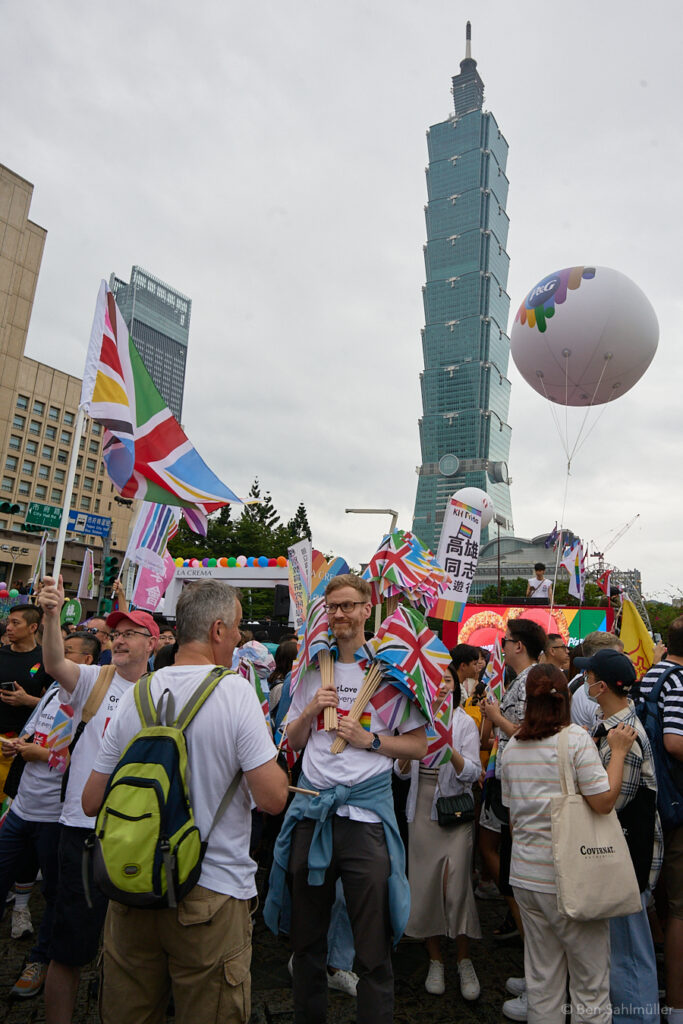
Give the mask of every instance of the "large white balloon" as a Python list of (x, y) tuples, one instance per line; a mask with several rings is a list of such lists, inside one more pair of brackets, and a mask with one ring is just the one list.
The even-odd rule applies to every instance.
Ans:
[(481, 526), (482, 529), (488, 525), (493, 517), (495, 509), (492, 502), (484, 490), (474, 487), (467, 487), (461, 489), (454, 493), (453, 497), (475, 509), (479, 509), (482, 511)]
[(511, 352), (519, 372), (537, 392), (552, 401), (563, 405), (580, 406), (603, 404), (620, 396), (632, 388), (645, 372), (656, 352), (659, 334), (658, 322), (654, 309), (641, 289), (621, 272), (605, 267), (578, 266), (564, 269), (546, 277), (529, 292), (517, 313), (511, 334)]

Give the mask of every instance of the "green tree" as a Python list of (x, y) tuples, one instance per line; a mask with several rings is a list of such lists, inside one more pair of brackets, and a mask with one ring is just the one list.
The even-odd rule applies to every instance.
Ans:
[(660, 634), (665, 642), (670, 624), (683, 613), (683, 609), (666, 603), (655, 601), (646, 601), (645, 603), (653, 632)]

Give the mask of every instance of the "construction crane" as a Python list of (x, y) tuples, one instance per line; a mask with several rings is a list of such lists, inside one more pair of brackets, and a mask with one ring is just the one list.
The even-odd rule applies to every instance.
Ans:
[(618, 531), (615, 535), (605, 546), (603, 551), (595, 551), (591, 552), (591, 557), (598, 559), (598, 573), (601, 574), (604, 568), (604, 556), (624, 535), (636, 521), (639, 517), (641, 513), (637, 513), (625, 524)]

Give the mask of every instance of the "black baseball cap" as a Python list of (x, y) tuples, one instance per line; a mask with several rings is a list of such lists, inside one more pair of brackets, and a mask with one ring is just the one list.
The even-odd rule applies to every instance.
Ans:
[(574, 666), (580, 670), (593, 672), (597, 680), (605, 682), (621, 689), (628, 690), (636, 681), (636, 672), (632, 662), (625, 653), (612, 649), (601, 649), (589, 658), (581, 657), (574, 659)]

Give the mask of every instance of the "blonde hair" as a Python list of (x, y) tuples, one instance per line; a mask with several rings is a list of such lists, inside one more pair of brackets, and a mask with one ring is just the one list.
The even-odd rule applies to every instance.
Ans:
[(623, 651), (624, 647), (623, 643), (615, 634), (603, 631), (593, 631), (586, 636), (583, 641), (583, 651), (585, 656), (593, 656), (598, 650), (605, 649), (610, 649)]
[(366, 602), (370, 602), (372, 592), (369, 583), (359, 576), (349, 573), (339, 575), (332, 578), (326, 587), (325, 594), (326, 598), (336, 590), (347, 586), (356, 590)]

